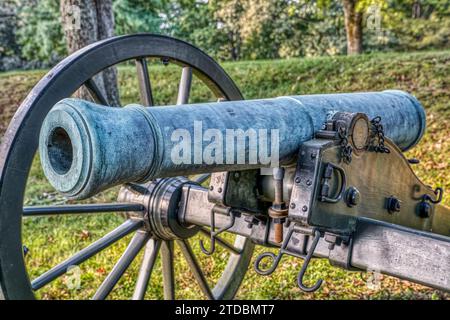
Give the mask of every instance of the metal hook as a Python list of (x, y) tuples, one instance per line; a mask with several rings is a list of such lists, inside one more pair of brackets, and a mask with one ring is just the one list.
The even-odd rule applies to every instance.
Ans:
[(300, 271), (298, 275), (297, 280), (298, 285), (303, 291), (308, 292), (313, 292), (319, 289), (323, 281), (324, 280), (320, 279), (312, 286), (310, 287), (305, 286), (303, 280), (304, 275), (316, 248), (321, 236), (320, 232), (316, 229), (314, 233), (314, 238), (311, 246), (304, 260), (304, 262)]
[[(319, 241), (321, 236), (321, 232), (317, 230), (313, 230), (312, 234), (315, 235), (311, 246), (306, 256), (298, 255), (294, 253), (287, 250), (287, 247), (294, 232), (294, 224), (292, 224), (284, 241), (279, 251), (278, 256), (270, 252), (266, 252), (259, 255), (255, 261), (254, 268), (257, 273), (261, 275), (269, 275), (274, 272), (278, 265), (281, 259), (284, 254), (289, 254), (293, 256), (304, 258), (304, 262), (300, 271), (297, 279), (298, 285), (303, 291), (308, 292), (313, 292), (319, 289), (323, 281), (322, 279), (318, 280), (315, 285), (311, 287), (307, 287), (303, 282), (303, 278), (312, 257)], [(271, 258), (273, 261), (271, 266), (267, 269), (262, 269), (260, 265), (263, 258)]]
[(203, 240), (200, 240), (199, 242), (201, 251), (205, 254), (209, 256), (213, 254), (215, 250), (215, 236), (214, 238), (212, 231), (210, 234), (210, 249), (208, 250), (205, 248)]
[(434, 204), (438, 204), (442, 201), (443, 195), (443, 189), (440, 187), (439, 187), (434, 190), (434, 193), (436, 197), (436, 199), (434, 199), (430, 196), (428, 194), (424, 194), (422, 197), (422, 202), (424, 202), (428, 201)]
[[(277, 267), (282, 257), (283, 253), (279, 253), (276, 257), (274, 253), (269, 252), (265, 252), (265, 253), (260, 254), (255, 261), (254, 268), (257, 273), (261, 275), (268, 275), (272, 274)], [(270, 257), (273, 261), (271, 267), (265, 270), (260, 267), (260, 264), (262, 260), (267, 257)]]
[(200, 240), (199, 243), (201, 251), (208, 256), (213, 254), (215, 251), (215, 246), (216, 238), (220, 233), (224, 232), (234, 226), (235, 220), (235, 215), (233, 211), (231, 210), (229, 211), (229, 215), (231, 218), (230, 222), (225, 226), (219, 230), (215, 231), (215, 213), (214, 206), (211, 210), (210, 215), (211, 226), (210, 233), (210, 248), (209, 250), (205, 248), (203, 240)]
[[(257, 273), (261, 275), (269, 275), (273, 273), (277, 267), (282, 257), (286, 252), (286, 249), (293, 233), (294, 231), (294, 225), (293, 223), (291, 227), (290, 227), (287, 235), (283, 242), (278, 254), (278, 255), (273, 254), (275, 253), (270, 252), (266, 252), (259, 255), (256, 259), (254, 264), (254, 268)], [(260, 267), (261, 261), (265, 258), (270, 258), (273, 260), (272, 264), (269, 268), (264, 270)]]
[(439, 204), (442, 200), (443, 196), (443, 188), (439, 187), (435, 189), (434, 192), (436, 196), (436, 200), (434, 200), (430, 198), (430, 202), (431, 202), (435, 204)]

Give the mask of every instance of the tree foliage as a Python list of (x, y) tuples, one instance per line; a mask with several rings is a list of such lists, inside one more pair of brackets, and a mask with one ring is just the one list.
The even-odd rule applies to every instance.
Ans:
[(6, 0), (0, 7), (0, 56), (5, 56), (13, 54), (17, 54), (19, 51), (19, 46), (16, 40), (16, 32), (18, 25), (17, 8), (15, 0)]
[(17, 8), (16, 1), (12, 0), (5, 0), (0, 7), (0, 70), (14, 68), (20, 65), (20, 47), (17, 41), (17, 37), (16, 33), (18, 26)]
[[(168, 0), (166, 6), (166, 22), (164, 32), (170, 35), (187, 41), (200, 47), (208, 53), (217, 57), (221, 51), (221, 47), (227, 40), (225, 35), (219, 31), (214, 13), (217, 8), (217, 3), (212, 1), (208, 2), (196, 0)], [(222, 56), (223, 60), (229, 57)]]
[(49, 63), (54, 63), (60, 57), (66, 54), (66, 50), (59, 12), (59, 5), (58, 1), (52, 0), (24, 0), (19, 1), (18, 14), (20, 25), (17, 31), (18, 38), (18, 42), (21, 46), (21, 52), (23, 57), (28, 60), (36, 60)]
[(116, 26), (115, 30), (116, 34), (125, 34), (147, 32), (158, 33), (164, 21), (163, 17), (159, 15), (164, 9), (164, 2), (161, 0), (154, 0), (150, 1), (142, 0), (115, 0), (113, 3), (113, 7), (115, 18), (115, 22)]
[[(168, 34), (195, 44), (219, 60), (260, 59), (284, 58), (302, 56), (346, 54), (346, 32), (344, 21), (343, 0), (112, 0), (115, 20), (115, 34), (123, 34), (145, 32)], [(449, 48), (450, 24), (450, 5), (449, 1), (431, 0), (351, 0), (356, 2), (356, 9), (362, 16), (363, 52), (394, 50), (398, 51)], [(66, 54), (63, 32), (60, 25), (58, 0), (3, 0), (6, 4), (0, 8), (0, 59), (14, 56), (27, 61), (37, 60), (41, 63), (52, 64)]]

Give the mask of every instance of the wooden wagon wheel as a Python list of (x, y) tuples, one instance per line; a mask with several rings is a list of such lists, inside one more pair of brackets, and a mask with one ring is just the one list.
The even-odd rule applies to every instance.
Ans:
[(30, 216), (43, 216), (63, 214), (114, 212), (139, 212), (143, 210), (142, 206), (130, 203), (99, 203), (95, 204), (36, 207), (24, 207), (24, 195), (31, 166), (37, 150), (39, 131), (44, 118), (51, 108), (60, 100), (70, 96), (78, 89), (83, 86), (87, 87), (95, 100), (106, 105), (105, 98), (92, 80), (95, 75), (107, 68), (128, 60), (135, 60), (140, 87), (141, 105), (153, 105), (153, 97), (148, 72), (146, 58), (161, 58), (166, 63), (173, 63), (183, 68), (178, 95), (178, 103), (188, 103), (192, 74), (196, 75), (219, 99), (234, 100), (242, 100), (242, 95), (234, 83), (221, 67), (211, 58), (199, 49), (185, 42), (168, 37), (148, 34), (140, 34), (112, 38), (95, 43), (78, 51), (65, 59), (50, 71), (31, 91), (16, 113), (4, 137), (0, 155), (0, 297), (8, 299), (34, 299), (36, 291), (65, 273), (70, 266), (79, 264), (129, 234), (135, 233), (123, 255), (95, 293), (94, 298), (106, 298), (140, 250), (145, 246), (145, 251), (133, 298), (143, 299), (156, 258), (161, 253), (164, 283), (164, 298), (175, 299), (174, 263), (173, 246), (177, 242), (203, 292), (207, 298), (231, 298), (235, 295), (248, 267), (253, 249), (253, 244), (245, 238), (238, 235), (233, 246), (224, 241), (219, 243), (231, 252), (225, 269), (214, 288), (210, 288), (191, 247), (186, 239), (171, 240), (156, 238), (147, 231), (139, 219), (127, 219), (123, 224), (92, 244), (38, 277), (30, 280), (24, 260), (24, 253), (21, 234), (23, 219), (31, 219)]

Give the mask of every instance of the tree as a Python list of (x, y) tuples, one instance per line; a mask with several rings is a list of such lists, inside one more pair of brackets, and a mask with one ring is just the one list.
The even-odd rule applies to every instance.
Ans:
[(292, 29), (291, 21), (288, 11), (290, 0), (280, 0), (271, 2), (263, 0), (246, 0), (243, 4), (244, 13), (242, 14), (239, 25), (241, 26), (240, 31), (240, 35), (242, 39), (243, 47), (243, 56), (247, 58), (261, 58), (268, 59), (279, 58), (279, 51), (283, 42), (287, 40), (288, 34)]
[(363, 33), (363, 24), (362, 26), (363, 18), (363, 13), (361, 12), (361, 8), (357, 7), (359, 0), (343, 0), (343, 5), (345, 21), (345, 26), (347, 37), (347, 54), (349, 55), (358, 54), (362, 53)]
[(218, 21), (215, 15), (217, 9), (217, 5), (216, 1), (181, 0), (167, 0), (166, 6), (163, 10), (164, 14), (164, 24), (166, 27), (161, 31), (167, 33), (174, 37), (187, 41), (197, 46), (211, 55), (216, 59), (221, 60), (229, 59), (229, 51), (227, 47), (228, 40), (227, 35), (222, 32), (218, 27)]
[[(68, 51), (71, 53), (92, 43), (113, 36), (114, 32), (114, 20), (112, 0), (104, 0), (100, 1), (92, 0), (60, 0), (60, 10), (62, 19), (62, 23)], [(103, 93), (110, 105), (115, 106), (120, 106), (119, 94), (117, 86), (117, 68), (111, 67), (98, 74), (94, 79), (98, 87)], [(81, 98), (86, 99), (90, 96), (84, 88), (76, 94)]]
[[(364, 29), (364, 21), (372, 27), (380, 28), (382, 16), (381, 9), (385, 9), (389, 0), (341, 0), (342, 8), (344, 12), (344, 17), (346, 34), (347, 50), (347, 55), (359, 54), (363, 52)], [(319, 6), (325, 9), (329, 8), (336, 1), (330, 0), (317, 0)], [(374, 27), (373, 22), (379, 25), (375, 26)]]
[(229, 58), (232, 60), (237, 60), (241, 58), (242, 40), (241, 34), (242, 22), (242, 17), (244, 13), (244, 4), (245, 0), (223, 0), (217, 1), (217, 9), (215, 12), (215, 17), (218, 23), (217, 25), (219, 30), (220, 30), (226, 34), (228, 39), (226, 46), (229, 52)]
[(450, 2), (438, 0), (410, 0), (396, 1), (390, 0), (386, 9), (389, 18), (387, 22), (382, 25), (389, 30), (391, 36), (387, 44), (391, 50), (406, 50), (441, 49), (450, 47)]
[[(83, 46), (113, 34), (112, 27), (116, 34), (143, 32), (168, 34), (192, 43), (219, 60), (254, 59), (266, 59), (305, 56), (352, 54), (368, 51), (445, 49), (450, 47), (450, 2), (438, 0), (218, 0), (15, 0), (0, 0), (0, 69), (8, 70), (14, 68), (48, 68), (71, 52)], [(95, 79), (106, 95), (117, 90), (104, 88), (106, 79), (116, 71), (108, 71)], [(78, 8), (83, 15), (78, 32), (73, 29), (73, 11)], [(109, 97), (116, 105), (119, 98)], [(66, 28), (61, 25), (61, 12)], [(69, 8), (60, 8), (60, 2)], [(103, 26), (105, 12), (107, 24)], [(112, 4), (114, 20), (111, 12)]]
[(38, 61), (42, 63), (36, 65), (39, 67), (47, 67), (54, 64), (67, 54), (59, 17), (59, 6), (57, 1), (51, 0), (22, 0), (17, 2), (19, 20), (19, 27), (17, 31), (17, 40), (21, 47), (21, 54), (27, 61)]
[(0, 7), (0, 71), (5, 70), (11, 67), (16, 67), (18, 64), (18, 57), (20, 53), (20, 49), (16, 37), (16, 32), (18, 25), (17, 5), (14, 0), (6, 0)]
[(113, 0), (113, 9), (115, 20), (115, 32), (119, 35), (145, 32), (160, 33), (164, 18), (159, 14), (166, 9), (164, 0)]

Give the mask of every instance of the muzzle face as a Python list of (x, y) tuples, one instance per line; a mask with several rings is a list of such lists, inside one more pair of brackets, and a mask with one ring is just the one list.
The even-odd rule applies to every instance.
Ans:
[(147, 165), (153, 161), (154, 147), (153, 134), (147, 120), (134, 108), (117, 108), (100, 106), (86, 101), (75, 99), (66, 99), (61, 101), (49, 112), (41, 128), (39, 150), (44, 173), (53, 187), (67, 197), (81, 199), (88, 197), (112, 186), (131, 181), (138, 181), (147, 174)]
[(81, 116), (75, 108), (71, 108), (69, 104), (63, 107), (56, 105), (48, 115), (43, 124), (40, 137), (40, 153), (41, 161), (44, 173), (53, 187), (62, 193), (67, 194), (78, 194), (88, 182), (92, 166), (92, 147), (88, 129)]

